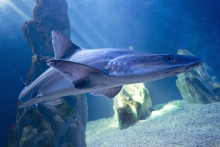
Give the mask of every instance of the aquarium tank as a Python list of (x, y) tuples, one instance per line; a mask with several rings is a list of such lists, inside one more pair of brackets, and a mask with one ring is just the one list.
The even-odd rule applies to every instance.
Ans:
[(113, 0), (109, 1), (95, 0), (0, 0), (0, 70), (1, 91), (0, 114), (1, 125), (0, 142), (1, 146), (14, 147), (126, 147), (130, 146), (149, 147), (172, 146), (197, 147), (215, 147), (220, 146), (220, 53), (219, 49), (220, 43), (220, 0)]

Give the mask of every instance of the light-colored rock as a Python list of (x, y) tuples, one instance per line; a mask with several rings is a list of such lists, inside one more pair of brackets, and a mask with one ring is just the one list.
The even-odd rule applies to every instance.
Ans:
[(115, 113), (115, 115), (114, 115), (118, 122), (118, 124), (121, 129), (126, 128), (133, 124), (139, 120), (144, 118), (150, 114), (151, 113), (152, 105), (151, 99), (150, 96), (148, 89), (145, 88), (144, 84), (140, 83), (138, 84), (124, 85), (122, 89), (118, 95), (114, 98), (114, 106), (113, 106)]
[[(206, 103), (215, 102), (220, 100), (220, 84), (218, 78), (217, 78), (215, 73), (208, 65), (204, 63), (204, 64), (186, 73), (182, 73), (177, 75), (178, 80), (177, 78), (176, 84), (181, 94), (183, 99), (191, 103)], [(187, 50), (180, 50), (182, 49), (178, 50), (178, 54), (183, 55), (189, 55), (193, 56), (194, 55)]]

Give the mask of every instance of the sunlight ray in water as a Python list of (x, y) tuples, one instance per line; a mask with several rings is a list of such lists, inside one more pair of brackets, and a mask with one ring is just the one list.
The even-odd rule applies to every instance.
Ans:
[(21, 16), (23, 16), (21, 17), (27, 20), (31, 18), (27, 17), (29, 16), (27, 15), (20, 9), (15, 5), (14, 4), (10, 2), (9, 4), (11, 8)]
[[(88, 34), (85, 33), (87, 33), (81, 25), (80, 26), (78, 25), (79, 23), (78, 21), (71, 21), (71, 18), (74, 18), (77, 19), (77, 17), (79, 21), (83, 21), (79, 24), (87, 24), (87, 30), (88, 30), (92, 31), (92, 35), (93, 33), (95, 37), (99, 38), (100, 42), (106, 43), (104, 44), (107, 46), (111, 46), (107, 40), (107, 39), (103, 37), (103, 36), (93, 24), (90, 19), (85, 14), (84, 10), (82, 10), (75, 5), (72, 1), (68, 1), (69, 8), (70, 7), (75, 9), (68, 9), (68, 12), (70, 17), (71, 25), (71, 29), (75, 31), (79, 34), (80, 37), (83, 37), (83, 40), (85, 40), (87, 44), (91, 47), (93, 47), (97, 46), (97, 43), (90, 39)], [(80, 19), (83, 18), (85, 19)], [(74, 36), (76, 35), (71, 35)], [(75, 40), (74, 37), (73, 39)]]
[(0, 2), (0, 6), (1, 10), (2, 8), (6, 8), (4, 7), (6, 6), (8, 2), (11, 2), (7, 0), (1, 0)]
[[(35, 5), (34, 1), (27, 0), (25, 1), (20, 1), (20, 3), (17, 3), (17, 4), (12, 1), (8, 0), (0, 0), (0, 12), (6, 13), (4, 14), (7, 15), (11, 13), (11, 14), (15, 13), (15, 14), (24, 20), (28, 20), (31, 19), (31, 15), (28, 15), (27, 12), (29, 12)], [(20, 5), (23, 5), (21, 8)]]

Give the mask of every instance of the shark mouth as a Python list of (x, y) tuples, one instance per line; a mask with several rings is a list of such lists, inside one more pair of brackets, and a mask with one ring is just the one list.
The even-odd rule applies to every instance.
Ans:
[(200, 61), (195, 62), (190, 65), (186, 67), (186, 70), (191, 70), (191, 68), (195, 68), (201, 65), (204, 61), (204, 59), (203, 59)]
[(191, 63), (185, 67), (185, 71), (183, 66), (181, 71), (181, 69), (180, 68), (182, 67), (179, 67), (179, 69), (180, 71), (173, 71), (173, 70), (165, 72), (164, 74), (169, 74), (170, 73), (174, 75), (176, 75), (182, 73), (187, 72), (193, 69), (198, 67), (204, 63), (204, 58), (200, 58), (202, 59), (195, 62)]

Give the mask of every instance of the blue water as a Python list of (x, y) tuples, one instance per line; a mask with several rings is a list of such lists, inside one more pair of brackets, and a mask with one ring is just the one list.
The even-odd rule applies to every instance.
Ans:
[[(72, 41), (83, 48), (102, 48), (106, 47), (125, 48), (132, 45), (135, 50), (157, 53), (176, 53), (178, 49), (188, 49), (195, 55), (200, 56), (205, 58), (206, 62), (216, 73), (220, 78), (220, 53), (219, 49), (220, 43), (220, 9), (220, 0), (214, 0), (210, 1), (204, 0), (128, 0), (113, 0), (109, 1), (97, 0), (96, 1), (88, 0), (83, 1), (77, 0), (67, 0), (69, 6), (68, 11), (70, 20)], [(0, 89), (1, 96), (0, 103), (0, 118), (1, 122), (0, 129), (0, 144), (5, 147), (8, 136), (8, 131), (11, 124), (16, 122), (16, 104), (18, 95), (22, 89), (22, 85), (19, 79), (19, 75), (24, 79), (30, 69), (32, 53), (21, 32), (21, 27), (25, 21), (32, 18), (32, 10), (35, 5), (33, 0), (20, 1), (14, 0), (1, 0), (0, 5), (0, 70), (1, 68), (0, 77), (1, 84)], [(146, 84), (148, 87), (152, 96), (153, 105), (181, 98), (175, 84), (176, 77), (172, 78), (166, 79)], [(88, 96), (89, 114), (89, 120), (93, 120), (104, 117), (109, 117), (113, 114), (112, 105), (112, 101), (102, 100), (104, 98), (92, 98), (92, 96)]]

